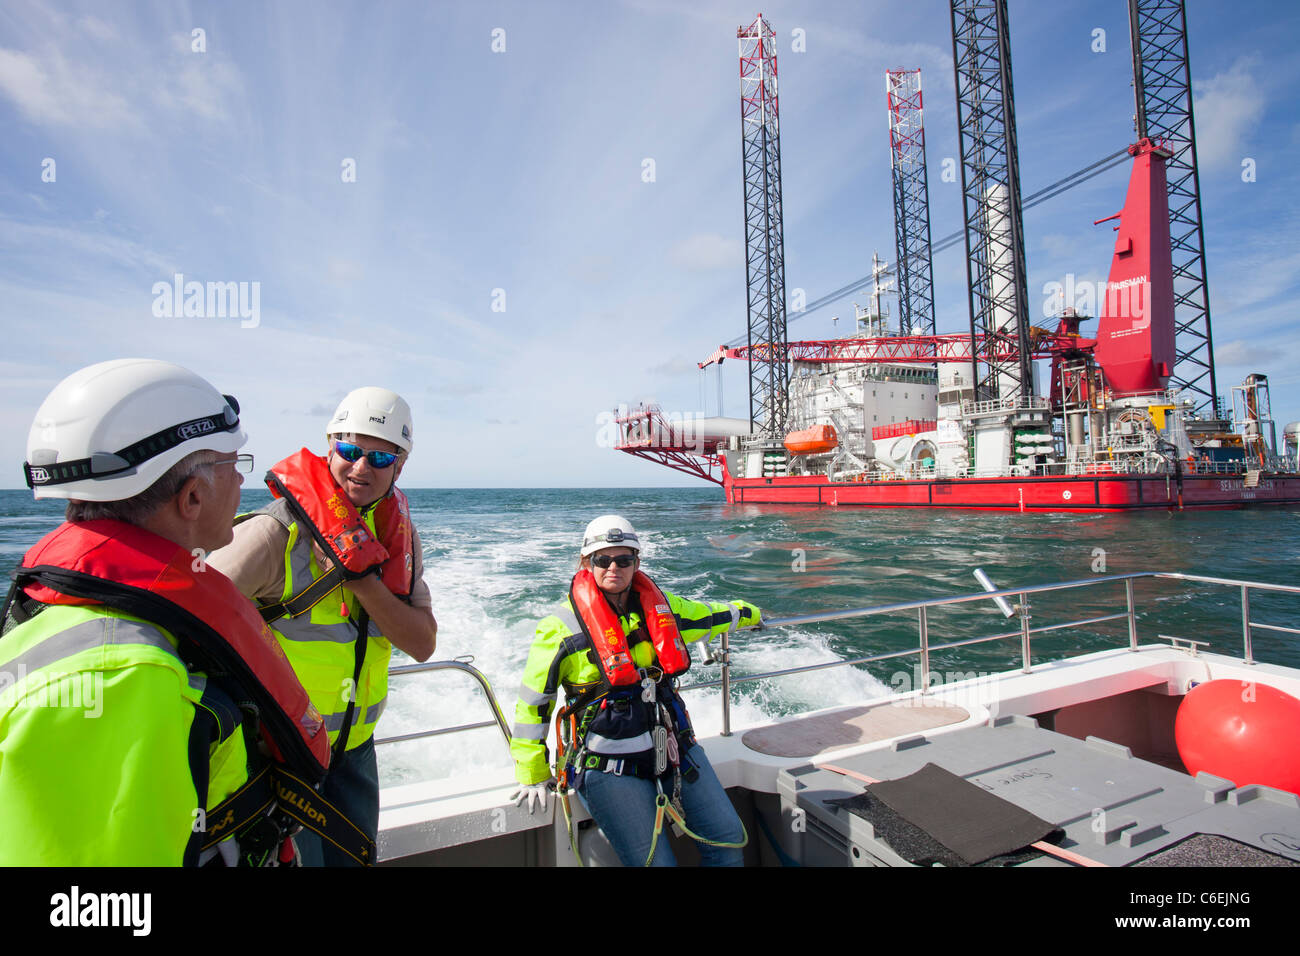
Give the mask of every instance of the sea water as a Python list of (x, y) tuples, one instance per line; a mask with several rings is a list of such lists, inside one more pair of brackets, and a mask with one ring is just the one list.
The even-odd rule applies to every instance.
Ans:
[[(643, 568), (663, 588), (690, 599), (748, 600), (775, 618), (976, 592), (975, 567), (1004, 588), (1143, 571), (1174, 571), (1281, 584), (1300, 584), (1300, 509), (1100, 515), (726, 505), (718, 488), (681, 489), (449, 489), (408, 491), (439, 628), (436, 659), (468, 659), (488, 677), (509, 722), (536, 623), (566, 594), (586, 521), (610, 511), (629, 517), (644, 541)], [(733, 676), (916, 648), (918, 614), (911, 612), (739, 634), (733, 637)], [(733, 690), (732, 727), (911, 689), (919, 682), (915, 656), (741, 684)], [(1136, 586), (1139, 640), (1171, 635), (1210, 642), (1212, 650), (1240, 657), (1242, 650), (1239, 589), (1143, 579)], [(472, 678), (460, 672), (441, 672), (394, 678), (379, 737), (485, 721), (491, 715)], [(385, 785), (512, 766), (500, 731), (488, 728), (380, 747), (381, 778)], [(58, 501), (34, 502), (27, 491), (0, 491), (0, 569), (8, 576), (26, 549), (62, 518)], [(1123, 584), (1035, 595), (1030, 602), (1034, 627), (1123, 611)], [(931, 652), (931, 671), (940, 680), (989, 675), (1021, 664), (1018, 638)], [(1019, 629), (1019, 620), (1006, 620), (990, 600), (929, 614), (930, 646)], [(1034, 661), (1127, 644), (1127, 623), (1120, 619), (1086, 629), (1033, 636)], [(1287, 634), (1257, 628), (1253, 634), (1255, 658), (1300, 667), (1300, 645)], [(1300, 599), (1252, 592), (1252, 620), (1295, 627)], [(720, 692), (707, 688), (686, 696), (693, 720), (703, 735), (721, 729)], [(245, 489), (242, 506), (248, 511), (270, 500), (265, 491)], [(696, 665), (684, 680), (717, 678), (719, 668)]]

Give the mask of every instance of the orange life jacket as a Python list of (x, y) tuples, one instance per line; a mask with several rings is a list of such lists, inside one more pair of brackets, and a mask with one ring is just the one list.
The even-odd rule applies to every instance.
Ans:
[[(598, 586), (590, 570), (583, 568), (575, 575), (570, 587), (570, 599), (584, 631), (590, 640), (599, 666), (608, 683), (616, 687), (636, 684), (639, 680), (638, 670), (633, 660), (619, 618)], [(633, 577), (631, 588), (640, 602), (645, 629), (649, 635), (660, 668), (666, 677), (675, 677), (687, 671), (691, 660), (667, 600), (660, 589), (639, 569)]]
[(397, 487), (374, 507), (376, 538), (371, 535), (362, 516), (335, 481), (324, 458), (304, 448), (270, 468), (265, 479), (273, 495), (285, 499), (312, 530), (317, 541), (335, 560), (348, 580), (360, 577), (376, 565), (380, 565), (380, 578), (391, 592), (400, 596), (409, 595), (412, 587), (413, 543), (408, 499)]
[(315, 784), (323, 779), (329, 762), (329, 746), (322, 716), (312, 704), (275, 637), (254, 608), (229, 579), (214, 568), (198, 565), (189, 550), (140, 527), (106, 519), (62, 524), (31, 548), (14, 574), (17, 587), (36, 602), (54, 605), (106, 605), (164, 628), (180, 642), (178, 653), (188, 666), (212, 675), (230, 675), (258, 706), (263, 734), (274, 758)]

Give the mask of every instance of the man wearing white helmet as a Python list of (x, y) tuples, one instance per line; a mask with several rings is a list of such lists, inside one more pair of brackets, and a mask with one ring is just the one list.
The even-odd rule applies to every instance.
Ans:
[(581, 546), (579, 568), (571, 583), (567, 602), (539, 622), (521, 684), (511, 747), (520, 786), (513, 795), (517, 805), (544, 806), (551, 774), (546, 741), (559, 689), (564, 688), (567, 702), (557, 715), (565, 751), (556, 757), (563, 801), (570, 787), (578, 792), (625, 866), (676, 864), (663, 828), (666, 814), (698, 843), (704, 865), (742, 866), (745, 830), (693, 733), (690, 721), (676, 688), (676, 680), (691, 664), (685, 642), (709, 639), (739, 626), (761, 626), (761, 612), (753, 604), (691, 601), (661, 590), (639, 570), (642, 543), (631, 523), (619, 515), (604, 515), (588, 523)]
[[(276, 769), (244, 742), (260, 734), (271, 739), (287, 767), (310, 784), (322, 779), (329, 752), (323, 722), (254, 610), (223, 575), (207, 570), (196, 557), (229, 542), (243, 471), (252, 469), (235, 400), (184, 368), (155, 360), (123, 359), (87, 367), (60, 382), (37, 411), (28, 442), (25, 476), (37, 499), (67, 499), (66, 521), (26, 553), (0, 615), (0, 865), (179, 865), (213, 861), (265, 863), (292, 857), (288, 819), (266, 810)], [(253, 701), (261, 720), (236, 704)]]
[[(209, 562), (230, 577), (242, 593), (255, 600), (316, 706), (324, 715), (334, 757), (322, 792), (374, 839), (378, 825), (378, 780), (373, 734), (386, 703), (388, 665), (394, 645), (418, 661), (427, 660), (435, 650), (436, 628), (430, 592), (422, 577), (421, 543), (411, 521), (406, 498), (395, 485), (412, 447), (413, 432), (409, 405), (392, 390), (365, 386), (344, 397), (326, 428), (327, 450), (324, 458), (305, 448), (274, 466), (266, 476), (275, 500), (266, 507), (236, 520), (233, 543), (209, 557)], [(355, 861), (310, 836), (297, 840), (305, 865), (346, 865)]]

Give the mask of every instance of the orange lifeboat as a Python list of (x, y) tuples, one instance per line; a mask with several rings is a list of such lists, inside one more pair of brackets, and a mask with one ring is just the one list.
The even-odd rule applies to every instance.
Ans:
[(784, 446), (793, 455), (814, 454), (833, 450), (838, 444), (837, 434), (833, 426), (824, 424), (789, 433), (784, 440)]

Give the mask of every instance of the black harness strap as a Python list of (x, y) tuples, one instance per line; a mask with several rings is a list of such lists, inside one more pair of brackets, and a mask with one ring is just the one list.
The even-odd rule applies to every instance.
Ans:
[(359, 695), (359, 682), (368, 646), (369, 616), (363, 606), (356, 623), (357, 636), (354, 642), (355, 657), (350, 698), (343, 720), (343, 725), (334, 746), (331, 763), (335, 762), (341, 758), (346, 749), (356, 707), (356, 702)]
[(323, 839), (351, 857), (362, 865), (371, 865), (375, 862), (376, 850), (375, 842), (341, 811), (323, 796), (283, 766), (272, 766), (272, 782), (278, 807), (304, 827), (316, 833)]
[(200, 836), (199, 849), (207, 850), (236, 832), (243, 836), (274, 807), (288, 817), (314, 832), (362, 865), (374, 864), (376, 851), (375, 843), (340, 810), (303, 780), (281, 765), (267, 763), (239, 789), (207, 813), (207, 824)]
[(257, 610), (268, 625), (285, 616), (296, 618), (309, 611), (344, 582), (344, 575), (336, 564), (296, 595), (283, 602), (261, 606)]

